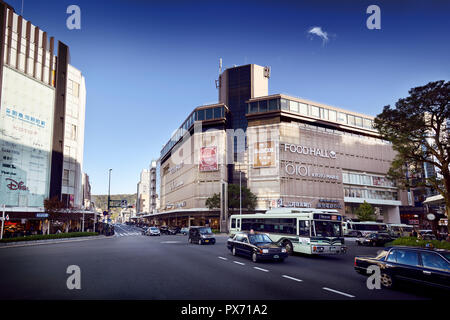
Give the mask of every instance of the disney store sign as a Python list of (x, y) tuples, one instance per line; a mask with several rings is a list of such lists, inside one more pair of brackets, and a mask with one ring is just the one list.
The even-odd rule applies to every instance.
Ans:
[(7, 188), (14, 191), (14, 190), (25, 191), (29, 190), (28, 188), (23, 181), (18, 182), (12, 179), (8, 178), (6, 178), (6, 181), (10, 181), (7, 185), (6, 184)]

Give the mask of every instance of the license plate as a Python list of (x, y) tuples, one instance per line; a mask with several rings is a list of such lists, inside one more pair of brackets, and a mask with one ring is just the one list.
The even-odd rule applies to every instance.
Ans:
[(209, 240), (205, 240), (205, 242), (209, 242)]
[(330, 247), (330, 251), (336, 251), (336, 247)]
[(277, 255), (272, 256), (276, 259), (280, 257)]

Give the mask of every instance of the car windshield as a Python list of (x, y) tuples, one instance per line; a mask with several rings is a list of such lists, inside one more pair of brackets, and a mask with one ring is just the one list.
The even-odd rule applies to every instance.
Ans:
[(450, 252), (438, 252), (445, 257), (449, 262), (450, 260)]
[(211, 228), (207, 227), (209, 228), (200, 228), (199, 230), (200, 234), (207, 234), (212, 233)]
[(273, 241), (265, 234), (256, 234), (250, 235), (252, 234), (248, 235), (248, 236), (250, 243), (254, 244), (263, 243), (270, 243)]
[(150, 230), (155, 231), (157, 231), (159, 229), (155, 227), (151, 227)]
[(319, 221), (315, 220), (314, 223), (315, 235), (319, 237), (340, 237), (342, 234), (341, 222), (322, 221)]

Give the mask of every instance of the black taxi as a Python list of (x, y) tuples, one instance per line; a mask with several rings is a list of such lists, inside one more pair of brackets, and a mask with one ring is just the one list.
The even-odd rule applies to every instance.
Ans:
[(250, 257), (254, 263), (260, 260), (271, 260), (284, 261), (288, 254), (285, 248), (273, 242), (268, 235), (263, 233), (249, 232), (240, 232), (227, 240), (227, 246), (233, 255), (240, 255)]

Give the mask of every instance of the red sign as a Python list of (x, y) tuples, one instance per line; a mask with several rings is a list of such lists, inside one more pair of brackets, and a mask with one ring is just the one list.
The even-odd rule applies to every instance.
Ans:
[(199, 171), (214, 171), (218, 170), (218, 161), (217, 148), (218, 147), (215, 146), (211, 147), (202, 147), (200, 150), (200, 156)]
[(27, 191), (28, 189), (28, 187), (26, 187), (23, 181), (18, 182), (12, 179), (8, 178), (5, 179), (11, 181), (7, 186), (10, 190), (18, 190)]

